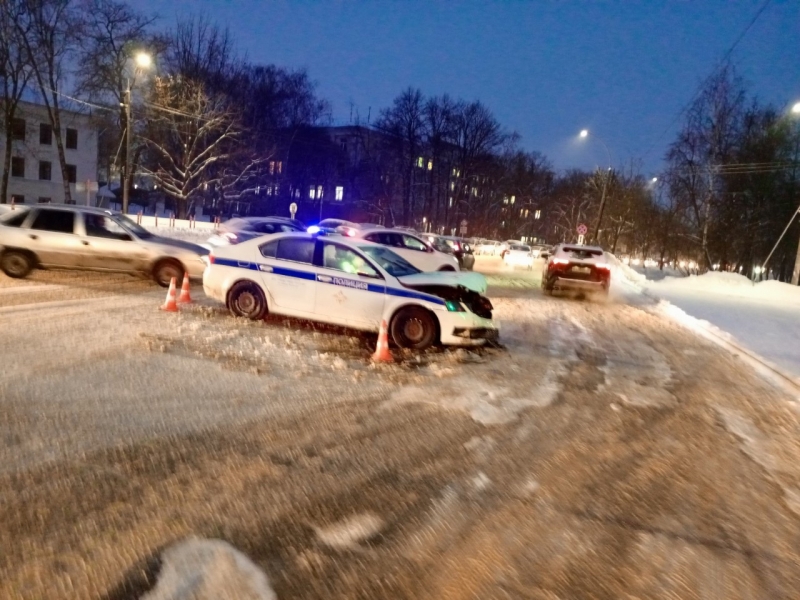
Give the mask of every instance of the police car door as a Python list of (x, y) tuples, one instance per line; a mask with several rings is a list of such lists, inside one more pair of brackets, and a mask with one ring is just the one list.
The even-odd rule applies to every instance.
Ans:
[(259, 268), (267, 295), (267, 301), (271, 311), (294, 316), (313, 316), (317, 268), (313, 264), (315, 240), (307, 237), (285, 237), (260, 245), (260, 251), (265, 260), (259, 263)]
[(383, 314), (385, 295), (385, 282), (380, 274), (364, 256), (353, 250), (330, 240), (321, 240), (321, 252), (317, 253), (315, 262), (317, 266), (317, 286), (315, 312), (318, 319), (333, 323), (364, 329), (378, 329)]

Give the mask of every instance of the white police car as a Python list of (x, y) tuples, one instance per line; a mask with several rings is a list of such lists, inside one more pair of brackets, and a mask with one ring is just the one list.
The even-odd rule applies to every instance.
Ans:
[(387, 247), (358, 239), (336, 236), (317, 236), (306, 233), (277, 233), (230, 246), (215, 248), (209, 256), (203, 279), (204, 290), (207, 296), (225, 303), (234, 315), (261, 320), (268, 312), (370, 331), (378, 331), (382, 320), (387, 322), (392, 339), (400, 347), (423, 349), (437, 342), (450, 345), (475, 345), (498, 338), (498, 327), (492, 319), (492, 304), (482, 293), (486, 290), (486, 279), (478, 273), (443, 272), (423, 273)]

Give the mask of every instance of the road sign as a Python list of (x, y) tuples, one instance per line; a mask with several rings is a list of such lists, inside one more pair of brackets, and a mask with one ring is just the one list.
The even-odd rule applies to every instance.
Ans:
[(460, 235), (466, 235), (467, 231), (467, 227), (468, 223), (467, 220), (462, 220), (460, 223)]
[(584, 240), (585, 242), (584, 235), (582, 234), (578, 236), (578, 239), (577, 244), (580, 245), (584, 245)]
[(291, 218), (294, 219), (296, 213), (298, 208), (296, 203), (292, 202), (290, 205), (289, 210), (290, 210)]
[(586, 225), (582, 223), (578, 225), (577, 229), (577, 233), (582, 236), (587, 235), (585, 234), (589, 231)]

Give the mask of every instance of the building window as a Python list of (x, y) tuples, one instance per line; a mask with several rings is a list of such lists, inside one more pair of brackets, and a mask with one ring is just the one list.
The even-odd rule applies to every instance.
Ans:
[(25, 161), (24, 157), (12, 157), (11, 162), (11, 173), (12, 177), (17, 177), (24, 178), (25, 174)]
[(451, 182), (450, 185), (450, 191), (454, 191), (455, 189), (455, 182)]
[(24, 195), (12, 195), (11, 197), (11, 201), (15, 204), (24, 204), (25, 200), (25, 199)]
[(508, 204), (509, 200), (508, 197), (504, 197), (503, 203), (506, 204)]
[(342, 201), (343, 199), (344, 190), (343, 186), (336, 186), (335, 191), (335, 200), (338, 201)]
[(431, 159), (429, 159), (427, 164), (427, 168), (429, 171), (433, 169), (433, 160)]
[(478, 189), (475, 187), (472, 188), (473, 196), (476, 197), (478, 196)]
[(323, 197), (323, 188), (320, 184), (320, 186), (317, 186), (317, 197), (318, 199), (322, 199)]
[(316, 187), (312, 185), (309, 189), (309, 198), (311, 199), (315, 199), (316, 197)]
[(516, 196), (512, 195), (510, 201), (511, 204), (513, 205), (515, 202), (515, 197)]
[(66, 149), (78, 149), (78, 132), (76, 129), (66, 128)]
[(453, 206), (453, 198), (451, 197), (449, 197), (449, 202), (448, 206), (451, 207)]
[(270, 161), (269, 166), (269, 172), (270, 174), (274, 174), (275, 170), (275, 161)]
[(26, 138), (26, 121), (21, 118), (14, 118), (12, 121), (12, 140), (20, 140), (24, 141)]
[(276, 197), (279, 193), (279, 184), (275, 184), (273, 191), (273, 192)]
[(38, 203), (42, 204), (51, 203), (51, 198), (49, 197), (39, 197), (38, 199)]
[(278, 174), (281, 174), (282, 172), (282, 161), (278, 161), (276, 164), (276, 169)]
[(422, 168), (424, 168), (424, 157), (420, 156), (417, 160), (417, 167)]
[(52, 164), (48, 161), (39, 161), (39, 180), (45, 180), (50, 181), (51, 179)]
[(67, 179), (69, 183), (76, 183), (77, 179), (77, 170), (75, 165), (66, 164), (66, 171)]
[(52, 132), (53, 134), (52, 125), (44, 123), (40, 123), (40, 145), (52, 145)]

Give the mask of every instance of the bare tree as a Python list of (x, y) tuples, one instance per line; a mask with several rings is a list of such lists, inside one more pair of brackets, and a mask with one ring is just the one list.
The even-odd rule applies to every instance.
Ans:
[(201, 83), (178, 77), (156, 79), (149, 108), (148, 128), (144, 138), (149, 155), (143, 168), (163, 191), (175, 200), (179, 218), (185, 217), (190, 201), (214, 193), (219, 200), (254, 172), (268, 157), (253, 156), (240, 144), (243, 134), (238, 117), (221, 94), (206, 93)]
[(16, 29), (25, 51), (42, 98), (51, 124), (54, 130), (65, 201), (70, 202), (71, 196), (65, 157), (64, 144), (61, 134), (61, 106), (60, 89), (66, 78), (68, 61), (75, 48), (80, 22), (76, 14), (76, 3), (72, 0), (25, 0), (23, 12), (15, 22)]
[(0, 202), (7, 203), (8, 185), (11, 164), (13, 143), (12, 128), (19, 104), (26, 90), (32, 74), (27, 54), (21, 36), (27, 35), (27, 23), (21, 23), (21, 30), (17, 25), (24, 13), (24, 0), (3, 0), (0, 15), (0, 85), (2, 85), (2, 119), (0, 129), (6, 132), (3, 170), (0, 185)]
[[(123, 145), (128, 126), (126, 122), (125, 93), (135, 75), (132, 64), (134, 54), (141, 50), (155, 58), (165, 51), (167, 43), (165, 37), (150, 30), (157, 18), (137, 12), (125, 3), (117, 0), (82, 0), (80, 17), (84, 24), (78, 59), (77, 82), (81, 94), (93, 102), (107, 106), (114, 116), (112, 124), (105, 115), (98, 116), (98, 123), (102, 125), (99, 143), (107, 161), (112, 156), (126, 156), (125, 152), (117, 152)], [(124, 163), (120, 171), (121, 185), (126, 185), (130, 188), (135, 170)], [(133, 156), (138, 156), (140, 149), (136, 148)]]

